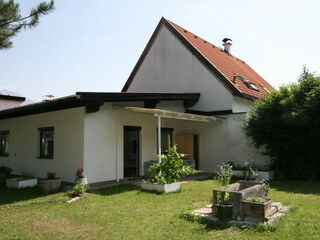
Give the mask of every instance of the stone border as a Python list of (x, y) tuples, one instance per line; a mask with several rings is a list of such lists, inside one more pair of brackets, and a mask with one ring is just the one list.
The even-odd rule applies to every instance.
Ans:
[[(276, 202), (272, 203), (271, 208), (270, 215), (265, 222), (270, 225), (281, 218), (282, 217), (289, 211), (291, 207), (289, 206), (284, 206), (279, 202)], [(213, 221), (215, 222), (219, 222), (219, 221), (212, 213), (212, 204), (210, 204), (203, 208), (192, 211), (191, 214), (195, 216), (199, 216), (207, 220)], [(232, 220), (225, 223), (228, 224), (234, 225), (241, 224), (245, 224), (252, 225), (263, 221), (259, 220), (261, 219), (257, 219), (249, 217), (245, 217), (242, 221), (240, 218), (237, 220)]]

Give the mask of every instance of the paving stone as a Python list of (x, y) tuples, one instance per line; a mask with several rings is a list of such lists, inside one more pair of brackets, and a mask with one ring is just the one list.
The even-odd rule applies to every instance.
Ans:
[[(272, 203), (272, 207), (270, 216), (268, 217), (266, 223), (271, 224), (282, 217), (289, 211), (290, 207), (288, 206), (283, 206), (281, 203), (277, 202), (276, 203)], [(217, 222), (219, 221), (212, 213), (211, 204), (203, 208), (198, 209), (191, 212), (191, 214), (198, 216), (200, 216), (206, 219)], [(255, 224), (262, 221), (258, 219), (250, 217), (246, 217), (245, 219), (237, 221), (238, 220), (232, 220), (227, 223), (232, 225), (236, 224), (246, 224), (250, 225)]]

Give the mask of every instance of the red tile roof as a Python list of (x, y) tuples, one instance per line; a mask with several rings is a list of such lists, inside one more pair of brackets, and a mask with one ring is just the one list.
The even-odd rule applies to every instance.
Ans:
[[(212, 44), (190, 32), (174, 23), (168, 20), (165, 20), (182, 36), (203, 56), (207, 59), (211, 65), (215, 68), (239, 91), (243, 94), (245, 94), (255, 98), (260, 98), (268, 92), (264, 89), (273, 90), (273, 87), (258, 74), (247, 64), (242, 60), (226, 52)], [(249, 88), (239, 77), (235, 77), (235, 75), (239, 75), (250, 81), (259, 91), (254, 90)]]

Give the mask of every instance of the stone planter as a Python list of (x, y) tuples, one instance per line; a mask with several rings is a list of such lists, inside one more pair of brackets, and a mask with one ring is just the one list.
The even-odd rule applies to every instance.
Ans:
[(17, 189), (31, 187), (33, 187), (37, 185), (37, 179), (35, 178), (28, 178), (21, 177), (17, 178), (10, 178), (6, 179), (6, 185), (8, 188)]
[[(239, 182), (229, 185), (228, 186), (229, 195), (229, 199), (226, 204), (230, 204), (234, 205), (233, 210), (233, 219), (237, 219), (239, 217), (243, 218), (244, 217), (243, 212), (242, 203), (245, 199), (250, 198), (255, 198), (259, 197), (262, 198), (266, 198), (267, 194), (266, 188), (264, 183), (259, 182), (255, 181), (248, 181), (240, 180)], [(224, 189), (216, 189), (218, 190), (213, 190), (213, 206), (214, 206), (219, 203), (218, 202), (218, 196), (221, 192), (222, 197), (226, 194)], [(216, 208), (212, 206), (212, 211), (213, 215), (217, 215)]]
[[(259, 171), (255, 172), (257, 173), (259, 179), (269, 181), (273, 179), (274, 177), (274, 172), (272, 171)], [(245, 179), (246, 177), (246, 171), (240, 170), (233, 170), (233, 175), (236, 177)]]
[(181, 183), (180, 182), (176, 182), (174, 183), (166, 184), (148, 183), (142, 183), (141, 185), (141, 189), (144, 190), (154, 192), (163, 193), (174, 192), (179, 191), (181, 187)]
[(257, 174), (258, 174), (258, 178), (264, 180), (269, 181), (273, 179), (274, 177), (274, 171), (258, 171)]
[(271, 200), (267, 201), (269, 202), (264, 203), (260, 203), (244, 201), (243, 200), (242, 205), (243, 213), (244, 217), (252, 217), (257, 219), (264, 220), (270, 215), (271, 207)]
[(38, 185), (41, 190), (42, 191), (46, 193), (51, 192), (58, 191), (61, 185), (61, 180), (60, 178), (56, 178), (54, 179), (38, 179)]

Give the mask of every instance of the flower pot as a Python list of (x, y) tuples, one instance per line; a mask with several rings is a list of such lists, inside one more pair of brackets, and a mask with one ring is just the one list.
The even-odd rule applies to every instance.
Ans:
[(215, 205), (216, 209), (217, 217), (220, 221), (224, 222), (228, 222), (228, 221), (232, 220), (233, 209), (233, 205)]
[(88, 184), (87, 178), (85, 177), (79, 177), (81, 178), (76, 178), (76, 180), (75, 184)]
[(58, 191), (61, 185), (61, 180), (60, 178), (56, 178), (54, 179), (38, 179), (38, 184), (41, 191), (46, 192), (44, 193)]

